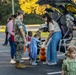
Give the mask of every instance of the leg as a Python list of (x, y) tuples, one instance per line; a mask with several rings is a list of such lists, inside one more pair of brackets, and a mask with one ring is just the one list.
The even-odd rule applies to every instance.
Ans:
[(15, 46), (12, 41), (10, 37), (9, 40), (9, 41), (11, 49), (11, 59), (10, 63), (14, 64), (15, 63), (16, 63), (14, 59), (15, 53), (12, 52), (15, 51), (16, 51)]
[(22, 57), (24, 50), (23, 52), (24, 48), (24, 43), (16, 43), (16, 60), (19, 61), (20, 61)]
[(52, 60), (53, 63), (57, 63), (57, 47), (58, 43), (62, 37), (62, 34), (60, 32), (56, 32), (53, 36), (51, 42), (52, 42), (51, 45), (52, 43), (51, 47), (52, 55), (51, 54)]
[(12, 42), (12, 52), (11, 50), (12, 59), (14, 59), (16, 52), (16, 47), (15, 42)]
[(15, 67), (18, 69), (22, 69), (26, 67), (25, 65), (24, 65), (20, 62), (24, 51), (23, 52), (24, 48), (24, 43), (22, 42), (17, 42), (16, 45), (16, 63)]
[(3, 45), (7, 45), (8, 43), (8, 32), (6, 32), (5, 41)]
[[(46, 53), (47, 61), (51, 61), (52, 58), (51, 58), (51, 40), (49, 40), (48, 46), (47, 46), (47, 53)], [(50, 38), (51, 39), (51, 38)]]
[(8, 32), (6, 32), (6, 38), (5, 43), (7, 46), (8, 42)]

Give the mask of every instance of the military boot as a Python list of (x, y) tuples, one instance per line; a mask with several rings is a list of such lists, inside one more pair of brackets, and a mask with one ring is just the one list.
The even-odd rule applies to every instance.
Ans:
[(18, 69), (23, 69), (27, 67), (23, 64), (19, 62), (16, 62), (15, 68), (16, 67)]

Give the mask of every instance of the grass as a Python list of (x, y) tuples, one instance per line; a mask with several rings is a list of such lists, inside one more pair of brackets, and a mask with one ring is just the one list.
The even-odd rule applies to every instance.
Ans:
[[(48, 36), (48, 32), (41, 32), (41, 37), (43, 38), (47, 38)], [(35, 33), (36, 32), (33, 32), (33, 36)]]

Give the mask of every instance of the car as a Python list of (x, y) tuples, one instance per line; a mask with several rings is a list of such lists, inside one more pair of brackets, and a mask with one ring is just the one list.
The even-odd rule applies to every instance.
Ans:
[(47, 24), (41, 24), (39, 28), (40, 31), (47, 32), (48, 30)]

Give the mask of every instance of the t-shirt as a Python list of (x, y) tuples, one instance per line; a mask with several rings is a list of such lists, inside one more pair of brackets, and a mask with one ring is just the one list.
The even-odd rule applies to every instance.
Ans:
[(49, 25), (49, 31), (54, 30), (54, 32), (61, 31), (59, 26), (58, 23), (53, 20), (53, 23), (50, 22)]

